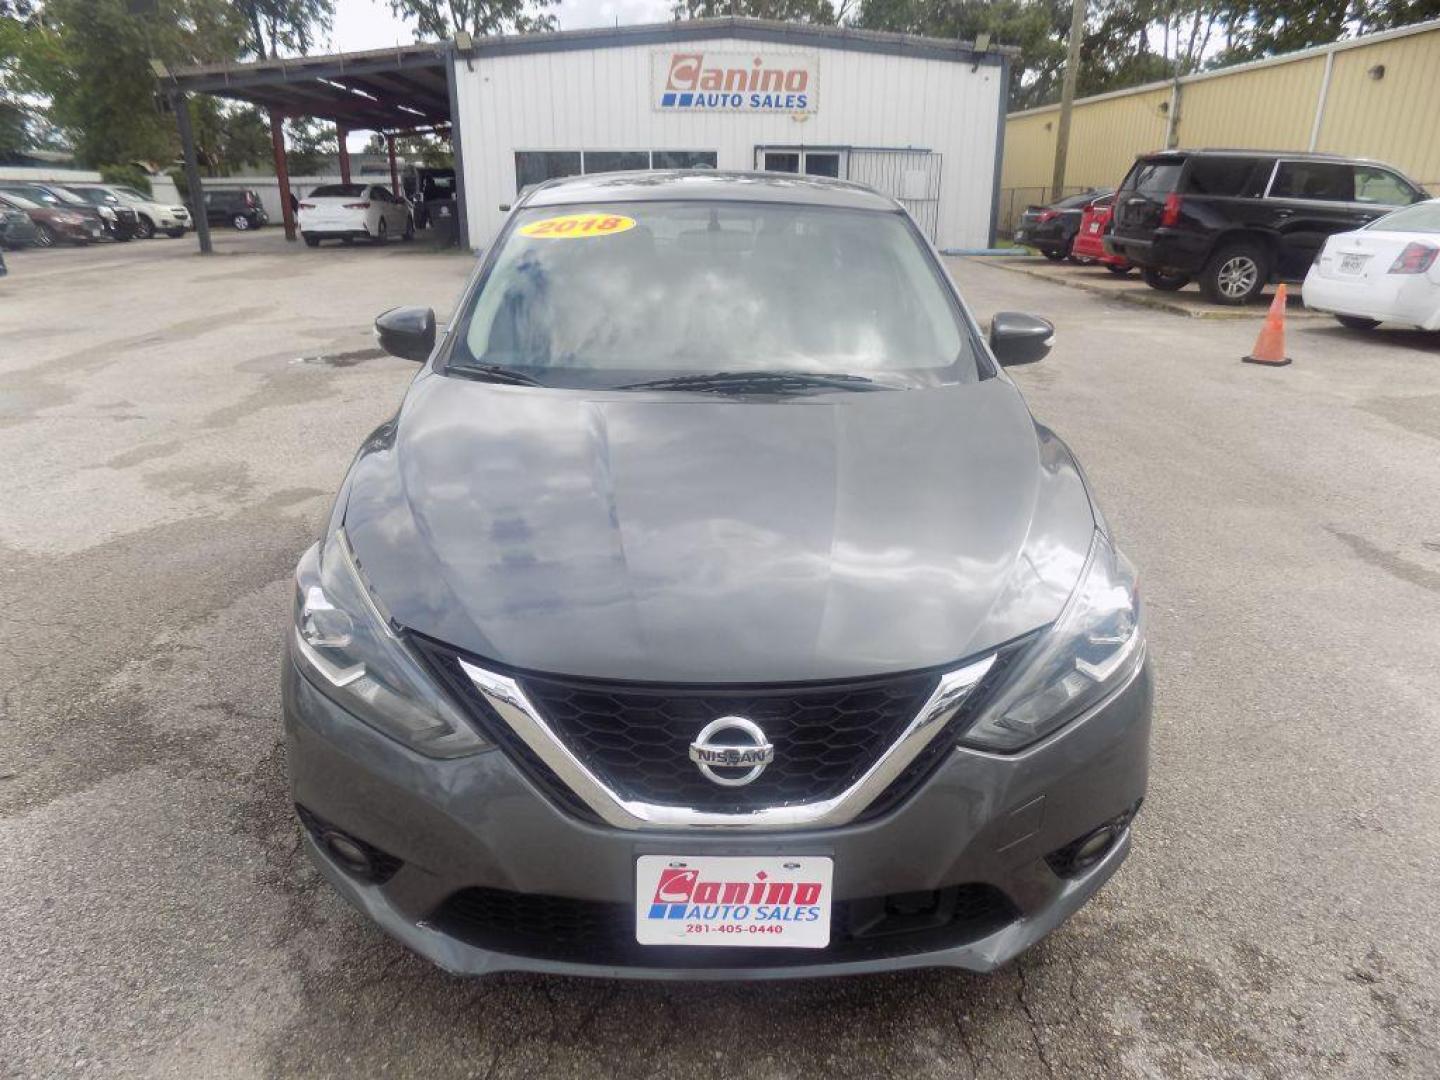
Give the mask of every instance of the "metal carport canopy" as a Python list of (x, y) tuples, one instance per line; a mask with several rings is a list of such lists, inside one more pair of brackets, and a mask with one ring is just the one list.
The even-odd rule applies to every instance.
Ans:
[(211, 248), (193, 134), (186, 102), (194, 92), (253, 104), (269, 112), (275, 148), (277, 176), (281, 182), (287, 237), (293, 234), (288, 203), (288, 181), (278, 120), (287, 117), (311, 117), (332, 120), (341, 129), (372, 130), (387, 133), (449, 125), (457, 161), (457, 211), (463, 231), (465, 211), (460, 187), (458, 135), (451, 124), (453, 96), (451, 72), (453, 45), (448, 41), (324, 56), (281, 58), (244, 64), (225, 63), (193, 66), (160, 75), (160, 80), (175, 109), (184, 153), (188, 184), (201, 251), (208, 252)]
[(291, 116), (310, 116), (330, 119), (347, 128), (394, 131), (451, 122), (447, 72), (450, 43), (442, 42), (326, 56), (286, 58), (243, 64), (218, 64), (190, 67), (175, 71), (168, 81), (171, 91), (203, 93), (247, 102)]

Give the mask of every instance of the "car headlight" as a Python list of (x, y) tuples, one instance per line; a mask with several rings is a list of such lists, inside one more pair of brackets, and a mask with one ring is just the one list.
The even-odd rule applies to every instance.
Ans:
[(107, 220), (115, 220), (116, 216), (113, 210), (108, 207), (102, 206), (97, 208), (101, 217)]
[(1018, 750), (1048, 735), (1094, 705), (1124, 683), (1144, 659), (1144, 629), (1133, 567), (1097, 531), (1080, 581), (1054, 625), (1040, 639), (961, 739), (963, 745), (986, 750), (1005, 752)]
[(490, 748), (490, 743), (481, 737), (437, 686), (404, 642), (397, 636), (363, 579), (343, 529), (336, 529), (324, 543), (308, 550), (297, 568), (292, 654), (315, 686), (351, 714), (420, 753), (437, 758), (455, 758)]

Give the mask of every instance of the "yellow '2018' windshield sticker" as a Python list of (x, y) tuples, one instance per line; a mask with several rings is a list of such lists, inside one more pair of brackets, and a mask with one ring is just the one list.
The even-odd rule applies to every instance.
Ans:
[(529, 223), (518, 230), (522, 236), (550, 239), (565, 239), (586, 238), (613, 235), (635, 228), (637, 222), (630, 217), (612, 214), (584, 213), (553, 217)]

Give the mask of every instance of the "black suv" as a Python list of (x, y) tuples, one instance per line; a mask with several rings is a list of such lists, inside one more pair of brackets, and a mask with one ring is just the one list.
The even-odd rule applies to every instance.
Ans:
[(1392, 167), (1376, 162), (1331, 155), (1243, 150), (1162, 151), (1138, 158), (1116, 195), (1112, 231), (1105, 239), (1106, 250), (1139, 265), (1150, 286), (1173, 292), (1197, 278), (1204, 294), (1215, 303), (1238, 305), (1255, 299), (1271, 280), (1301, 280), (1327, 236), (1359, 228), (1394, 209), (1427, 198), (1420, 188)]
[(204, 192), (205, 210), (208, 224), (227, 224), (240, 231), (258, 228), (268, 223), (269, 219), (258, 193), (251, 189), (224, 190), (218, 189)]

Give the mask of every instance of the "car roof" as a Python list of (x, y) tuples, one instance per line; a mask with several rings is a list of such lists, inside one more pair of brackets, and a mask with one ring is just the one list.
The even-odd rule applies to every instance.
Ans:
[(1212, 156), (1243, 157), (1268, 160), (1312, 160), (1324, 162), (1371, 164), (1394, 170), (1394, 166), (1375, 159), (1335, 153), (1281, 150), (1263, 150), (1239, 148), (1204, 147), (1196, 148), (1157, 150), (1140, 156), (1144, 159), (1171, 157), (1179, 158)]
[(851, 182), (795, 174), (687, 169), (604, 173), (553, 179), (530, 190), (520, 201), (523, 206), (555, 206), (589, 202), (634, 202), (688, 200), (794, 203), (856, 209), (896, 210), (898, 203), (866, 186)]

